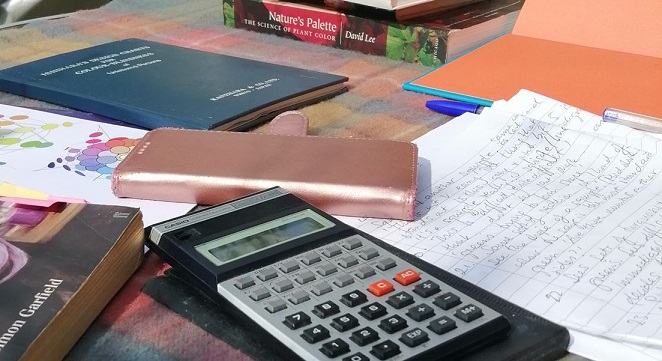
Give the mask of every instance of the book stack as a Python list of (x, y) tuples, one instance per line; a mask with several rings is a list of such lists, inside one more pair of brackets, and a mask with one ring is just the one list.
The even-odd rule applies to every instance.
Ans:
[(323, 3), (305, 3), (270, 0), (224, 0), (224, 24), (229, 27), (244, 29), (331, 47), (355, 51), (428, 66), (438, 66), (449, 62), (501, 36), (511, 32), (524, 0), (488, 0), (466, 3), (462, 6), (431, 13), (416, 19), (400, 20), (397, 12), (390, 10), (371, 8), (361, 4), (351, 4), (343, 9), (331, 8)]

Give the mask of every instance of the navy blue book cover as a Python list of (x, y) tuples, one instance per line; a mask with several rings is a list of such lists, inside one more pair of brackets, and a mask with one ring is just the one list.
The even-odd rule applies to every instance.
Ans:
[(284, 110), (293, 109), (331, 97), (345, 90), (346, 77), (219, 54), (139, 39), (125, 39), (58, 55), (0, 70), (0, 90), (120, 120), (149, 129), (161, 127), (175, 127), (193, 129), (243, 130), (272, 118)]

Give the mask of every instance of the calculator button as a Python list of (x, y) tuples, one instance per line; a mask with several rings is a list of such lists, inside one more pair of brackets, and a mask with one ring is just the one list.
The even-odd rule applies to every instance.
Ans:
[(381, 360), (385, 360), (399, 354), (401, 352), (399, 346), (391, 340), (387, 340), (383, 342), (375, 345), (374, 345), (370, 353), (377, 357), (377, 358)]
[(350, 307), (354, 307), (363, 303), (367, 302), (367, 296), (363, 293), (359, 291), (354, 291), (343, 295), (342, 296), (340, 301), (344, 304)]
[(316, 296), (320, 296), (324, 294), (328, 293), (332, 291), (332, 287), (326, 282), (322, 282), (313, 286), (312, 291)]
[(441, 290), (440, 289), (439, 285), (434, 282), (428, 280), (419, 284), (414, 287), (413, 292), (419, 295), (419, 296), (427, 298), (428, 297), (439, 292)]
[(295, 277), (295, 280), (300, 284), (305, 284), (312, 281), (316, 279), (315, 275), (311, 272), (307, 270), (305, 270), (301, 272)]
[(242, 290), (251, 286), (255, 285), (255, 283), (252, 277), (248, 276), (244, 276), (237, 279), (236, 280), (234, 284), (238, 289)]
[(336, 278), (333, 282), (336, 286), (340, 287), (344, 287), (353, 283), (355, 282), (354, 278), (350, 275), (346, 274), (342, 274), (337, 277)]
[(291, 329), (294, 330), (306, 325), (310, 324), (311, 322), (310, 316), (303, 312), (297, 312), (297, 313), (287, 316), (283, 322), (287, 326)]
[(265, 281), (275, 278), (278, 276), (277, 272), (274, 268), (270, 267), (265, 269), (260, 270), (257, 276), (260, 280)]
[(303, 339), (310, 343), (315, 343), (330, 337), (329, 331), (324, 326), (318, 325), (304, 330), (301, 336)]
[(262, 286), (258, 286), (260, 287), (254, 289), (250, 292), (249, 297), (255, 301), (259, 301), (266, 298), (271, 296), (271, 295), (268, 289)]
[(394, 279), (400, 284), (405, 286), (417, 281), (420, 280), (420, 275), (415, 271), (411, 269), (406, 269), (402, 271), (397, 273)]
[(407, 321), (399, 315), (394, 315), (389, 317), (382, 320), (379, 325), (380, 328), (391, 334), (404, 329), (408, 326)]
[(405, 292), (400, 292), (391, 296), (387, 299), (386, 303), (396, 308), (396, 310), (414, 303), (414, 297)]
[(356, 331), (351, 334), (350, 339), (360, 346), (363, 346), (378, 340), (380, 338), (378, 332), (373, 329), (369, 327), (364, 328)]
[(379, 256), (379, 252), (374, 248), (370, 248), (362, 250), (359, 254), (359, 258), (360, 257), (365, 260), (370, 260)]
[(343, 332), (351, 329), (359, 325), (359, 322), (357, 318), (350, 314), (346, 314), (342, 316), (337, 317), (332, 320), (331, 326), (337, 330)]
[(387, 311), (386, 307), (376, 302), (368, 305), (361, 308), (359, 314), (369, 320), (373, 320), (382, 316), (386, 315)]
[(434, 332), (439, 335), (449, 332), (457, 327), (455, 321), (445, 316), (434, 320), (430, 322), (430, 323), (427, 327)]
[(429, 318), (435, 315), (434, 309), (428, 305), (423, 303), (415, 306), (411, 308), (407, 311), (406, 315), (416, 321), (421, 321)]
[(462, 303), (461, 302), (460, 298), (452, 293), (448, 292), (437, 297), (432, 303), (445, 310), (448, 310)]
[(275, 313), (284, 309), (288, 307), (287, 306), (285, 302), (279, 298), (275, 298), (275, 299), (267, 301), (267, 304), (265, 308), (271, 313)]
[(472, 304), (469, 304), (459, 308), (455, 311), (455, 316), (462, 320), (466, 322), (470, 322), (483, 316), (482, 310), (478, 307)]
[(283, 279), (276, 282), (275, 282), (272, 288), (278, 292), (283, 292), (293, 288), (293, 286), (292, 282), (287, 279)]
[(303, 255), (301, 260), (304, 264), (309, 265), (311, 265), (321, 261), (321, 257), (316, 253), (314, 252), (310, 252)]
[(358, 352), (358, 353), (353, 354), (346, 357), (341, 360), (343, 361), (370, 361), (370, 359), (362, 353)]
[(427, 333), (419, 328), (415, 328), (402, 334), (402, 336), (398, 339), (406, 345), (410, 347), (414, 347), (419, 345), (429, 340), (429, 337)]
[(321, 304), (314, 306), (314, 308), (312, 312), (316, 315), (321, 318), (325, 318), (332, 315), (337, 313), (340, 312), (339, 306), (332, 302), (333, 301), (328, 301)]
[(345, 239), (343, 243), (343, 247), (348, 250), (353, 250), (358, 248), (362, 246), (362, 241), (357, 237), (352, 237)]
[(338, 246), (334, 244), (326, 247), (322, 252), (323, 255), (327, 257), (333, 257), (338, 255), (342, 253), (342, 251), (339, 246)]
[(333, 358), (346, 353), (350, 351), (349, 345), (341, 339), (336, 339), (322, 345), (322, 348), (319, 350), (328, 357)]
[(376, 265), (377, 268), (383, 271), (387, 270), (396, 266), (396, 262), (391, 258), (385, 258), (380, 260), (379, 260)]
[(279, 267), (281, 271), (285, 273), (289, 273), (299, 269), (300, 268), (299, 263), (295, 260), (291, 260), (284, 261)]
[(342, 257), (338, 260), (338, 264), (344, 268), (348, 268), (353, 266), (359, 263), (359, 261), (355, 256), (351, 255), (347, 255), (343, 257)]
[(337, 271), (337, 267), (331, 263), (327, 263), (322, 265), (318, 268), (317, 273), (318, 273), (323, 276), (327, 276)]
[(392, 284), (386, 280), (382, 279), (369, 285), (368, 290), (373, 294), (377, 296), (381, 296), (390, 292), (394, 290), (394, 288)]
[(311, 298), (310, 297), (305, 291), (301, 290), (297, 290), (292, 293), (289, 298), (289, 301), (294, 304), (297, 305), (309, 300)]
[(371, 267), (367, 265), (363, 265), (365, 266), (360, 267), (355, 274), (356, 274), (356, 276), (362, 279), (363, 279), (367, 278), (376, 274), (375, 270)]

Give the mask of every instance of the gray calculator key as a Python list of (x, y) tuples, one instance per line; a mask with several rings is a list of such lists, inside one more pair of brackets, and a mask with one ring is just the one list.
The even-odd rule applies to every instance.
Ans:
[(337, 271), (337, 267), (334, 265), (330, 263), (327, 263), (320, 266), (317, 271), (320, 275), (325, 276), (329, 275)]
[(282, 263), (279, 267), (281, 271), (285, 273), (289, 273), (299, 269), (299, 263), (295, 260), (291, 259)]
[(375, 258), (379, 256), (379, 252), (374, 248), (370, 247), (372, 248), (365, 249), (359, 253), (359, 257), (360, 257), (365, 260), (369, 260)]
[(279, 298), (275, 298), (275, 299), (267, 301), (267, 304), (265, 308), (271, 313), (274, 313), (282, 310), (288, 307), (287, 306), (286, 304), (283, 300)]
[(340, 274), (333, 282), (334, 284), (339, 287), (344, 287), (353, 283), (354, 283), (354, 279), (351, 275), (345, 274)]
[(310, 282), (316, 279), (315, 275), (311, 272), (307, 270), (304, 270), (297, 275), (295, 279), (298, 283), (303, 284)]
[(292, 282), (287, 279), (283, 279), (273, 283), (275, 284), (271, 287), (278, 292), (283, 292), (293, 288), (293, 286)]
[(388, 257), (390, 258), (385, 258), (378, 261), (376, 267), (382, 271), (387, 270), (396, 266), (396, 263), (392, 258)]
[(359, 260), (354, 256), (352, 255), (348, 255), (343, 257), (338, 260), (338, 264), (344, 268), (345, 268), (351, 267), (359, 263)]
[(327, 246), (322, 252), (323, 255), (327, 257), (333, 257), (338, 255), (342, 253), (342, 251), (339, 246), (338, 246), (334, 244)]
[(292, 293), (289, 298), (289, 301), (294, 304), (297, 305), (304, 302), (309, 300), (310, 296), (305, 291), (301, 290), (297, 290)]
[(351, 237), (346, 239), (345, 239), (343, 243), (343, 247), (349, 250), (353, 250), (362, 246), (362, 240), (357, 237)]
[(311, 265), (321, 261), (321, 257), (316, 253), (314, 252), (311, 252), (304, 254), (301, 259), (303, 263), (307, 265)]
[(328, 293), (332, 291), (332, 287), (326, 282), (322, 282), (313, 286), (312, 291), (315, 295), (319, 296)]
[(367, 265), (363, 265), (365, 266), (360, 267), (355, 274), (356, 274), (356, 276), (362, 279), (363, 279), (367, 278), (376, 274), (376, 271), (371, 267)]
[(265, 281), (275, 278), (278, 276), (277, 272), (274, 268), (271, 267), (260, 270), (257, 276), (260, 280)]
[(242, 276), (235, 281), (235, 285), (238, 289), (242, 290), (249, 287), (254, 285), (255, 283), (252, 277), (250, 276)]
[(271, 295), (268, 289), (263, 286), (259, 286), (251, 291), (249, 295), (249, 297), (255, 301), (259, 301), (268, 297)]

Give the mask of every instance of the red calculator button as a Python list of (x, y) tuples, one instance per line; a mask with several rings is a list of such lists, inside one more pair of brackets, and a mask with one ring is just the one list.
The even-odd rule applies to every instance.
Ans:
[(381, 296), (390, 292), (394, 290), (394, 288), (392, 284), (386, 280), (382, 279), (382, 280), (377, 281), (369, 285), (368, 290), (373, 294), (377, 296)]
[(420, 275), (415, 271), (411, 269), (406, 269), (396, 274), (395, 279), (396, 281), (402, 285), (408, 285), (419, 280), (420, 280)]

